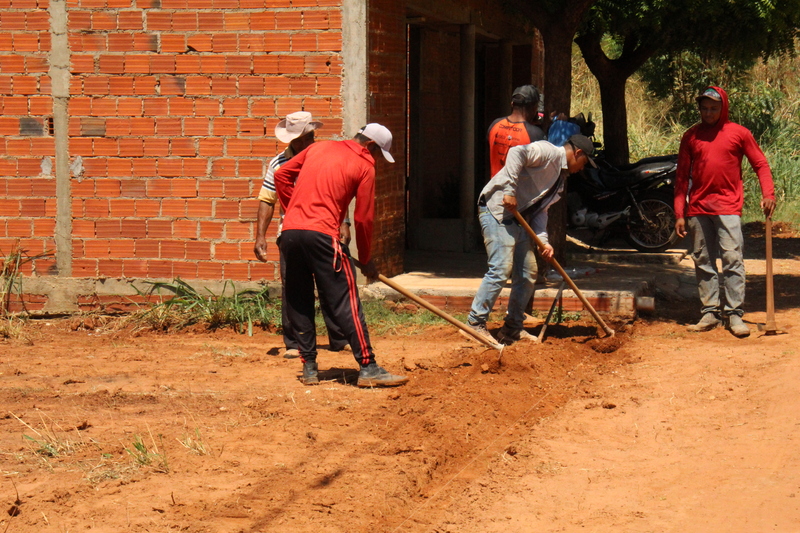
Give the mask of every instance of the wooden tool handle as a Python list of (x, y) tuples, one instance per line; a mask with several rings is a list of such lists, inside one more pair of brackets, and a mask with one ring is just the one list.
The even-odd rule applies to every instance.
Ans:
[[(558, 262), (554, 257), (547, 260), (562, 277), (562, 278), (573, 291), (593, 317), (603, 329), (608, 336), (614, 336), (616, 332), (606, 325), (606, 324)], [(515, 211), (515, 217), (520, 224), (534, 241), (541, 252), (545, 247), (544, 243), (538, 237), (524, 218), (518, 211)]]

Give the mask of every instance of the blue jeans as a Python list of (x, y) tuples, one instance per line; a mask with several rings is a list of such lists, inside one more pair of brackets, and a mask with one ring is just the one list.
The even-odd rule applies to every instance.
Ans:
[(484, 325), (502, 289), (510, 277), (512, 282), (507, 315), (505, 319), (505, 326), (513, 331), (523, 328), (524, 310), (533, 293), (537, 267), (530, 237), (523, 228), (515, 222), (504, 224), (496, 220), (486, 207), (480, 207), (478, 216), (488, 256), (488, 270), (483, 279), (473, 301), (468, 321), (473, 325)]
[[(687, 223), (692, 244), (692, 258), (695, 264), (695, 269), (702, 309), (702, 313), (715, 312), (725, 316), (733, 314), (743, 316), (742, 306), (745, 294), (745, 269), (743, 259), (743, 239), (740, 216), (734, 215), (701, 215), (688, 218)], [(724, 303), (720, 297), (720, 276), (724, 289)], [(717, 270), (717, 258), (722, 261), (722, 273)]]

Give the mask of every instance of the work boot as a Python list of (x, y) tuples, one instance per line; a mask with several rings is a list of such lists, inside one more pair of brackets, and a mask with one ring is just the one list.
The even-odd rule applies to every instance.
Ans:
[(715, 312), (708, 312), (703, 315), (700, 321), (696, 324), (687, 327), (687, 330), (693, 332), (703, 332), (710, 331), (718, 326), (722, 323)]
[(385, 387), (403, 385), (408, 381), (408, 377), (404, 376), (394, 375), (385, 370), (374, 362), (366, 366), (362, 366), (359, 375), (357, 385), (359, 387)]
[(728, 317), (728, 328), (735, 337), (742, 338), (750, 336), (750, 330), (748, 326), (743, 322), (742, 318), (738, 315), (733, 314)]
[(298, 358), (300, 354), (298, 349), (287, 348), (284, 353), (283, 356), (284, 358), (289, 359)]
[[(485, 323), (476, 324), (466, 323), (468, 327), (488, 340), (494, 343), (494, 338), (491, 334), (486, 327)], [(463, 336), (469, 340), (477, 342), (477, 340), (466, 332), (460, 329), (459, 328), (459, 333)]]
[(538, 337), (534, 336), (523, 329), (513, 330), (504, 325), (498, 332), (498, 340), (502, 343), (508, 345), (518, 341), (537, 343), (539, 342)]
[(319, 383), (318, 372), (318, 366), (316, 361), (308, 361), (303, 363), (303, 367), (302, 376), (301, 380), (303, 384), (308, 385), (313, 385)]

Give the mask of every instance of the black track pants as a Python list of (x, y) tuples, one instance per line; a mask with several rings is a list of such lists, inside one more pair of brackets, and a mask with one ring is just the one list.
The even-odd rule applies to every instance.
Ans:
[[(343, 335), (336, 325), (329, 317), (326, 311), (325, 306), (321, 305), (323, 317), (328, 332), (329, 342), (329, 349), (339, 351), (350, 342)], [(282, 305), (282, 325), (284, 344), (287, 349), (298, 349), (298, 345), (294, 328), (288, 315), (286, 304)], [(286, 265), (284, 255), (282, 251), (280, 251), (280, 274), (282, 282), (282, 287), (281, 296), (282, 302), (286, 302), (286, 294), (285, 285), (283, 282), (286, 276)], [(278, 245), (280, 250), (280, 237), (278, 237)]]
[(285, 262), (285, 275), (284, 282), (285, 292), (283, 304), (293, 329), (302, 361), (315, 361), (317, 355), (314, 316), (315, 282), (323, 311), (349, 342), (356, 360), (362, 366), (375, 361), (358, 293), (355, 270), (351, 261), (347, 247), (331, 236), (311, 230), (284, 230), (281, 235), (280, 250)]

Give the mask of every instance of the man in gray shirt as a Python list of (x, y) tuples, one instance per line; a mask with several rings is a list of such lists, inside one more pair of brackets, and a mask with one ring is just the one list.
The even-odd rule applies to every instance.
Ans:
[(486, 322), (499, 294), (510, 277), (512, 283), (505, 322), (498, 334), (498, 341), (508, 344), (521, 340), (538, 340), (523, 329), (524, 308), (532, 295), (537, 269), (531, 238), (515, 219), (514, 212), (519, 211), (545, 245), (542, 255), (545, 259), (553, 258), (553, 247), (548, 243), (547, 229), (548, 209), (560, 196), (567, 175), (581, 171), (587, 163), (594, 164), (590, 157), (594, 147), (590, 139), (581, 135), (572, 135), (564, 146), (558, 148), (545, 140), (513, 147), (509, 150), (505, 166), (486, 184), (479, 197), (479, 220), (488, 256), (488, 270), (473, 301), (468, 320), (469, 325), (482, 334), (490, 337)]

